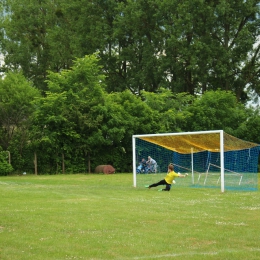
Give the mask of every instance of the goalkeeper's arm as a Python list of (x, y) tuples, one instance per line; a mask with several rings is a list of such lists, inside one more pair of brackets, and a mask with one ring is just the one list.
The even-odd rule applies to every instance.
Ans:
[(178, 172), (178, 177), (184, 178), (189, 175), (188, 174), (188, 173), (183, 174), (179, 173)]

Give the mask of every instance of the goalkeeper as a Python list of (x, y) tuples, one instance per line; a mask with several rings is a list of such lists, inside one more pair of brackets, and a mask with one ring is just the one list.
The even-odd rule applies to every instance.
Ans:
[(173, 181), (176, 177), (180, 177), (183, 178), (187, 176), (189, 174), (182, 174), (174, 172), (174, 168), (173, 164), (169, 164), (168, 169), (168, 171), (166, 177), (162, 180), (156, 183), (150, 185), (146, 185), (145, 187), (150, 189), (150, 188), (159, 186), (160, 185), (166, 185), (165, 189), (161, 189), (158, 191), (170, 191), (171, 187), (171, 185)]

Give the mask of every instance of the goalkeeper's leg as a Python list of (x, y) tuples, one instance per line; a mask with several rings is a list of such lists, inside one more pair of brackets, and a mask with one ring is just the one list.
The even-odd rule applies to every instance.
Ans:
[(171, 184), (168, 184), (167, 182), (165, 189), (161, 189), (164, 191), (170, 191), (171, 187)]
[(152, 184), (146, 187), (149, 188), (156, 187), (160, 185), (165, 185), (166, 184), (167, 185), (166, 181), (164, 179), (156, 183)]

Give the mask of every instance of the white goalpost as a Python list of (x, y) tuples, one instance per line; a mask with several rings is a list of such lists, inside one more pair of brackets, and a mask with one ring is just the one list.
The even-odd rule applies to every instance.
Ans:
[[(192, 185), (195, 181), (194, 173), (195, 171), (193, 166), (194, 164), (194, 154), (203, 151), (207, 151), (207, 148), (203, 147), (199, 140), (203, 135), (208, 137), (207, 143), (208, 141), (212, 147), (208, 148), (217, 151), (220, 155), (219, 159), (220, 177), (220, 182), (221, 192), (225, 192), (224, 169), (224, 134), (223, 130), (214, 130), (210, 131), (185, 132), (177, 133), (150, 134), (144, 135), (133, 135), (132, 138), (133, 162), (133, 186), (136, 187), (137, 185), (137, 173), (136, 169), (137, 163), (136, 141), (140, 139), (163, 147), (173, 152), (184, 153), (189, 154), (191, 163), (190, 168)], [(214, 134), (215, 139), (211, 138)], [(177, 165), (181, 168), (183, 166)]]

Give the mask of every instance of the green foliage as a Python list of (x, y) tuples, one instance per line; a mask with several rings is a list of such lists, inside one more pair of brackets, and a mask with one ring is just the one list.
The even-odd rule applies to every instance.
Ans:
[[(27, 147), (30, 140), (29, 136), (30, 118), (33, 112), (34, 108), (32, 101), (40, 95), (39, 91), (35, 88), (32, 85), (21, 73), (9, 72), (0, 81), (0, 144), (4, 149), (9, 151), (11, 155), (14, 170), (21, 171), (31, 162), (31, 158), (26, 153)], [(7, 166), (5, 172), (11, 170), (10, 166)]]
[(1, 145), (0, 148), (0, 176), (4, 176), (7, 175), (13, 171), (13, 169), (12, 165), (8, 163), (8, 152), (2, 150)]
[[(22, 2), (14, 0), (7, 0), (2, 3), (6, 11), (4, 16), (2, 18), (2, 22), (0, 27), (4, 29), (4, 37), (1, 42), (2, 51), (5, 55), (5, 70), (7, 71), (14, 68), (17, 69), (21, 69), (26, 78), (31, 79), (36, 87), (42, 91), (45, 91), (47, 71), (49, 69), (56, 71), (69, 65), (72, 59), (68, 59), (68, 48), (66, 53), (65, 51), (67, 46), (65, 39), (56, 37), (55, 42), (53, 42), (54, 38), (53, 34), (59, 29), (59, 22), (55, 13), (58, 8), (60, 1), (40, 1), (32, 2), (29, 0), (25, 0)], [(59, 40), (63, 40), (63, 44), (57, 44)]]
[[(96, 55), (91, 55), (84, 58), (76, 60), (71, 70), (64, 70), (60, 73), (54, 73), (50, 72), (47, 83), (48, 90), (45, 97), (40, 98), (35, 101), (36, 110), (33, 117), (34, 127), (34, 136), (32, 144), (38, 152), (40, 147), (48, 145), (52, 152), (60, 158), (63, 152), (67, 158), (71, 158), (72, 154), (77, 150), (81, 150), (86, 152), (94, 150), (95, 147), (102, 145), (105, 141), (99, 129), (103, 116), (104, 91), (102, 86), (104, 78), (100, 72), (100, 68), (97, 64), (97, 59)], [(58, 163), (58, 159), (54, 160)]]
[(187, 125), (191, 131), (214, 130), (218, 130), (222, 129), (226, 132), (230, 134), (234, 134), (237, 128), (246, 120), (247, 116), (246, 110), (242, 104), (237, 101), (235, 96), (233, 92), (225, 91), (218, 90), (216, 91), (208, 91), (202, 95), (197, 97), (192, 105), (187, 109), (192, 115), (189, 119)]
[[(259, 94), (259, 48), (256, 44), (259, 36), (259, 21), (257, 1), (202, 1), (198, 0), (172, 1), (153, 0), (125, 1), (71, 1), (60, 0), (54, 1), (6, 0), (0, 2), (0, 11), (6, 10), (0, 18), (0, 48), (5, 57), (5, 65), (1, 67), (1, 72), (20, 70), (20, 73), (7, 73), (0, 83), (0, 146), (11, 151), (16, 170), (29, 169), (33, 171), (34, 151), (37, 155), (39, 171), (50, 173), (62, 172), (63, 155), (67, 171), (72, 172), (85, 172), (90, 159), (92, 172), (97, 164), (113, 164), (118, 172), (131, 171), (132, 134), (221, 129), (243, 139), (259, 142), (257, 131), (259, 122), (259, 114), (252, 114), (242, 105), (248, 98), (245, 88)], [(42, 98), (35, 89), (42, 90)], [(30, 79), (33, 84), (25, 79)]]
[(134, 93), (142, 91), (157, 92), (162, 86), (176, 93), (186, 92), (193, 95), (207, 91), (220, 89), (234, 92), (238, 100), (245, 102), (248, 98), (245, 91), (245, 87), (254, 90), (259, 94), (259, 51), (258, 42), (259, 30), (258, 1), (211, 1), (192, 0), (176, 1), (149, 0), (129, 1), (88, 1), (88, 0), (68, 2), (64, 0), (50, 1), (38, 1), (33, 3), (29, 0), (7, 0), (0, 3), (7, 12), (1, 18), (0, 25), (2, 36), (0, 40), (0, 47), (5, 56), (5, 69), (21, 68), (25, 76), (31, 79), (39, 89), (46, 90), (47, 71), (59, 72), (63, 69), (70, 69), (73, 65), (73, 60), (99, 51), (100, 61), (106, 75), (106, 88), (108, 92), (129, 90)]
[[(97, 63), (98, 59), (96, 55), (91, 55), (81, 59), (77, 59), (71, 70), (65, 70), (60, 73), (50, 73), (47, 83), (48, 90), (45, 97), (40, 98), (35, 101), (36, 110), (33, 116), (33, 132), (31, 136), (32, 141), (30, 145), (36, 151), (46, 150), (45, 156), (54, 164), (61, 165), (61, 155), (64, 154), (65, 158), (66, 169), (73, 172), (86, 172), (88, 156), (90, 155), (91, 165), (91, 170), (94, 171), (95, 167), (100, 164), (112, 164), (119, 172), (131, 170), (131, 138), (133, 133), (145, 133), (153, 131), (156, 125), (152, 110), (139, 98), (129, 91), (125, 91), (121, 93), (113, 93), (109, 94), (105, 93), (103, 86), (104, 78)], [(60, 165), (56, 171), (60, 173)]]
[(105, 106), (107, 109), (101, 128), (103, 135), (107, 141), (106, 149), (112, 152), (105, 155), (104, 156), (102, 151), (103, 158), (102, 161), (112, 162), (113, 166), (117, 169), (117, 172), (128, 172), (132, 171), (131, 159), (132, 155), (132, 135), (137, 133), (142, 134), (154, 131), (157, 127), (157, 122), (152, 109), (138, 97), (129, 91), (125, 91), (120, 93), (111, 93), (106, 96)]
[[(170, 90), (162, 88), (156, 93), (142, 91), (140, 96), (134, 94), (130, 91), (111, 93), (106, 93), (104, 83), (104, 76), (101, 68), (98, 64), (99, 60), (97, 55), (90, 55), (76, 60), (71, 70), (64, 70), (60, 73), (50, 72), (47, 83), (48, 90), (44, 97), (39, 97), (39, 93), (19, 74), (9, 73), (2, 82), (1, 92), (2, 120), (1, 137), (3, 141), (8, 140), (8, 149), (11, 153), (14, 170), (20, 171), (34, 172), (34, 156), (37, 155), (38, 172), (51, 174), (64, 172), (61, 164), (65, 163), (65, 172), (86, 172), (90, 163), (92, 173), (96, 166), (102, 164), (111, 164), (115, 167), (117, 172), (132, 172), (132, 134), (139, 134), (223, 129), (228, 133), (253, 142), (258, 142), (258, 134), (254, 129), (258, 129), (259, 114), (245, 108), (236, 98), (233, 92), (219, 90), (215, 91), (208, 91), (204, 94), (196, 98), (186, 93), (173, 94)], [(7, 122), (5, 118), (12, 119), (15, 123), (8, 125), (15, 130), (9, 140), (5, 137)], [(12, 96), (10, 89), (14, 88), (17, 84), (19, 92), (15, 89)]]
[[(25, 77), (20, 73), (10, 72), (6, 73), (5, 77), (0, 79), (0, 128), (1, 126), (0, 144), (4, 149), (8, 149), (8, 147), (12, 139), (16, 132), (24, 132), (24, 135), (26, 135), (26, 128), (28, 130), (29, 118), (34, 108), (32, 104), (33, 99), (39, 96), (39, 91), (33, 87), (31, 83), (27, 81)], [(24, 144), (20, 143), (20, 147)]]
[(244, 121), (239, 127), (236, 132), (236, 136), (242, 139), (260, 144), (260, 138), (259, 134), (260, 124), (260, 113), (259, 108), (255, 110), (254, 110), (251, 108), (247, 110), (248, 114), (247, 120)]
[(146, 104), (152, 109), (153, 117), (156, 118), (157, 124), (157, 128), (153, 131), (162, 133), (167, 132), (181, 132), (185, 126), (187, 120), (191, 117), (191, 113), (187, 109), (194, 98), (190, 95), (186, 93), (173, 94), (169, 89), (160, 88), (160, 90), (156, 93), (147, 92), (143, 91), (142, 94)]

